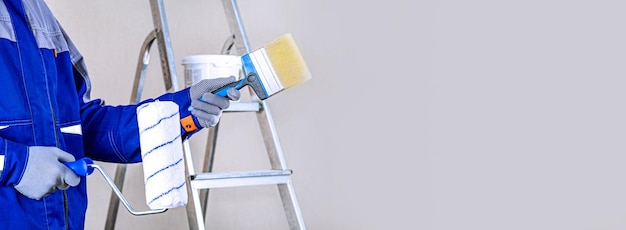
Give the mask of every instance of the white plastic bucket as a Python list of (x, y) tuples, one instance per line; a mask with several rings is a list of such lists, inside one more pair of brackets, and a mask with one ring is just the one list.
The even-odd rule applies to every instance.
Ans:
[(241, 59), (239, 56), (227, 55), (193, 55), (185, 57), (182, 61), (182, 65), (184, 66), (185, 84), (186, 86), (190, 86), (204, 79), (220, 78), (225, 77), (234, 76), (239, 80), (242, 66)]

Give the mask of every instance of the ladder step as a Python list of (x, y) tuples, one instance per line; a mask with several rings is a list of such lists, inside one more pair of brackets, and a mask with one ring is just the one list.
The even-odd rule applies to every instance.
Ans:
[(261, 107), (261, 106), (260, 102), (231, 102), (229, 108), (223, 110), (223, 112), (256, 112), (260, 111)]
[(291, 179), (292, 170), (268, 170), (266, 171), (240, 172), (217, 172), (192, 175), (190, 180), (192, 188), (197, 189), (220, 188), (228, 187), (260, 185), (279, 184), (287, 184)]

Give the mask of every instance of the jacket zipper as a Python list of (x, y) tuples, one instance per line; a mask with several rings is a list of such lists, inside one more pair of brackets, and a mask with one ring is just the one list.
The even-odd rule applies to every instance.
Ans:
[[(64, 207), (64, 211), (65, 229), (68, 230), (69, 228), (69, 211), (68, 196), (66, 190), (62, 190), (63, 195)], [(57, 148), (60, 148), (59, 144), (59, 140), (58, 133), (56, 129), (56, 127), (57, 121), (55, 112), (53, 107), (50, 103), (50, 107), (52, 115), (54, 131), (55, 141)]]
[[(69, 211), (68, 196), (66, 190), (62, 190), (63, 195), (64, 209), (64, 213), (65, 229), (68, 230), (69, 228)], [(56, 147), (60, 149), (59, 141), (60, 143), (58, 133), (56, 129), (57, 120), (54, 108), (51, 101), (49, 101), (51, 114), (52, 115), (54, 134)], [(49, 91), (48, 90), (48, 95), (50, 95)]]
[[(53, 105), (52, 104), (50, 96), (50, 89), (47, 82), (48, 80), (47, 76), (45, 76), (46, 80), (46, 89), (49, 97), (48, 97), (50, 108), (51, 114), (53, 121), (53, 128), (55, 139), (55, 143), (57, 148), (60, 148), (59, 141), (60, 143), (58, 133), (56, 129), (57, 120)], [(68, 230), (69, 228), (69, 211), (68, 196), (66, 190), (63, 190), (64, 209), (65, 229)], [(30, 30), (30, 32), (34, 34), (34, 31), (32, 27), (32, 23), (30, 23), (30, 19), (24, 10), (23, 14), (24, 18), (26, 18), (28, 23), (28, 27)], [(54, 54), (55, 58), (57, 56), (56, 51), (57, 50), (54, 50)], [(39, 49), (38, 48), (39, 52), (43, 59), (43, 55)], [(24, 7), (23, 4), (22, 7)]]
[(68, 196), (66, 190), (63, 190), (64, 203), (64, 207), (65, 223), (65, 228), (66, 230), (69, 229), (69, 215), (68, 200)]

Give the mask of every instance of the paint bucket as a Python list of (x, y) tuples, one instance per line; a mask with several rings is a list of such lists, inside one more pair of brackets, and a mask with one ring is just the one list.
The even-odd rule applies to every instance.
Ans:
[(184, 67), (185, 85), (188, 87), (204, 79), (220, 78), (224, 77), (235, 76), (238, 80), (240, 77), (242, 66), (241, 59), (239, 56), (229, 55), (190, 55), (192, 56), (187, 56), (182, 60), (182, 64)]

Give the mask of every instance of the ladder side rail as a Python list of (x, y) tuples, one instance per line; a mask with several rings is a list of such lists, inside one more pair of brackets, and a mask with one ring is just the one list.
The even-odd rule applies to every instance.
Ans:
[[(283, 153), (273, 121), (271, 119), (271, 114), (267, 101), (260, 101), (262, 109), (257, 114), (257, 116), (265, 142), (265, 145), (270, 158), (271, 165), (273, 169), (288, 170), (283, 154)], [(226, 16), (231, 32), (234, 36), (235, 47), (238, 55), (242, 55), (250, 52), (251, 50), (240, 13), (238, 9), (237, 0), (223, 0), (223, 4)], [(253, 93), (251, 89), (251, 95), (256, 95)], [(258, 98), (254, 99), (258, 101)]]
[(175, 91), (179, 90), (174, 59), (173, 54), (167, 21), (164, 7), (163, 0), (150, 0), (151, 9), (153, 17), (153, 21), (154, 25), (158, 32), (157, 38), (159, 41), (159, 45), (158, 47), (160, 56), (162, 71), (164, 79), (166, 91)]
[[(271, 114), (267, 101), (261, 101), (262, 110), (257, 113), (257, 117), (264, 140), (269, 158), (273, 169), (288, 170), (284, 156)], [(236, 0), (222, 0), (228, 22), (231, 32), (235, 37), (235, 46), (238, 54), (242, 55), (251, 51), (247, 37)], [(291, 180), (285, 184), (277, 184), (285, 213), (290, 229), (299, 230), (306, 229), (301, 211), (298, 203), (293, 185)], [(251, 90), (251, 95), (255, 95)]]
[[(195, 230), (205, 230), (205, 216), (208, 199), (208, 189), (195, 188), (191, 182), (187, 185), (191, 185), (188, 193), (192, 201), (186, 206), (189, 225), (189, 228)], [(247, 40), (244, 40), (245, 35), (245, 31), (238, 29), (243, 29), (238, 24), (239, 13), (236, 9), (236, 1), (223, 0), (223, 4), (226, 12), (226, 18), (230, 27), (233, 36), (232, 38), (235, 48), (235, 54), (242, 54), (247, 53), (248, 47)], [(209, 130), (208, 140), (203, 169), (208, 172), (212, 171), (212, 165), (217, 135), (217, 126)], [(224, 46), (223, 49), (230, 49), (231, 46)], [(192, 173), (186, 177), (189, 179), (193, 173)], [(237, 30), (237, 32), (232, 32), (232, 31)], [(200, 192), (197, 190), (204, 190)]]
[(236, 0), (222, 0), (223, 6), (225, 10), (225, 15), (231, 32), (234, 37), (235, 52), (234, 54), (238, 55), (242, 55), (250, 52), (250, 46), (248, 41), (246, 32), (243, 25), (237, 2)]
[[(208, 129), (208, 133), (206, 146), (205, 153), (203, 172), (209, 173), (213, 171), (213, 165), (214, 161), (217, 142), (218, 133), (220, 124), (219, 125), (219, 121), (215, 126)], [(200, 204), (202, 204), (202, 216), (206, 216), (207, 206), (209, 193), (209, 189), (203, 189), (199, 191)]]
[[(132, 104), (136, 104), (140, 102), (146, 75), (147, 66), (149, 65), (150, 49), (157, 36), (157, 31), (155, 30), (148, 34), (143, 43), (141, 48), (135, 76), (134, 83), (132, 90), (130, 102)], [(110, 199), (105, 226), (105, 230), (113, 230), (115, 227), (119, 206), (119, 200), (117, 196), (112, 193)], [(124, 183), (127, 166), (124, 164), (118, 164), (116, 167), (116, 171), (114, 181), (115, 184), (122, 192)]]
[(203, 212), (200, 198), (199, 190), (193, 186), (192, 179), (191, 179), (195, 173), (191, 154), (191, 150), (188, 139), (184, 143), (185, 165), (186, 169), (185, 171), (187, 192), (189, 201), (185, 207), (187, 215), (188, 224), (190, 230), (205, 230), (205, 222), (204, 217), (202, 214)]
[[(273, 121), (269, 108), (263, 100), (263, 111), (257, 112), (257, 116), (261, 130), (263, 134), (266, 146), (272, 167), (275, 169), (288, 170), (286, 164), (286, 163)], [(276, 184), (282, 201), (283, 208), (291, 230), (302, 230), (306, 229), (304, 222), (302, 213), (296, 195), (292, 180), (289, 180), (288, 183), (282, 184)], [(270, 136), (272, 138), (266, 138)]]
[[(215, 155), (217, 143), (217, 136), (220, 124), (219, 121), (215, 126), (208, 129), (207, 143), (205, 149), (205, 156), (203, 162), (203, 167), (202, 172), (206, 172), (209, 173), (213, 171), (213, 166)], [(203, 189), (199, 191), (200, 204), (202, 205), (202, 216), (206, 216), (207, 206), (209, 193), (209, 189)], [(229, 55), (234, 44), (234, 36), (230, 35), (225, 42), (220, 53), (224, 55)], [(235, 104), (234, 102), (230, 105)]]
[(291, 230), (306, 230), (306, 228), (300, 206), (298, 202), (292, 180), (290, 180), (284, 184), (279, 184), (277, 185), (282, 202), (286, 217)]
[[(150, 49), (154, 41), (158, 40), (157, 44), (160, 56), (162, 72), (166, 91), (175, 91), (179, 90), (170, 38), (162, 0), (150, 0), (151, 8), (155, 29), (149, 33), (144, 42), (140, 51), (133, 88), (131, 95), (131, 103), (140, 103), (147, 67), (149, 63), (149, 57)], [(105, 226), (105, 230), (111, 230), (115, 229), (116, 220), (119, 208), (119, 200), (113, 193), (110, 199)], [(127, 166), (123, 164), (117, 164), (114, 182), (121, 192), (122, 192), (125, 176)], [(188, 143), (183, 143), (184, 147), (188, 146)]]
[(266, 101), (261, 101), (262, 106), (262, 110), (256, 113), (261, 132), (264, 139), (265, 144), (272, 168), (272, 169), (285, 170), (289, 170), (287, 166), (283, 151), (280, 142), (278, 135), (271, 113), (269, 106)]

